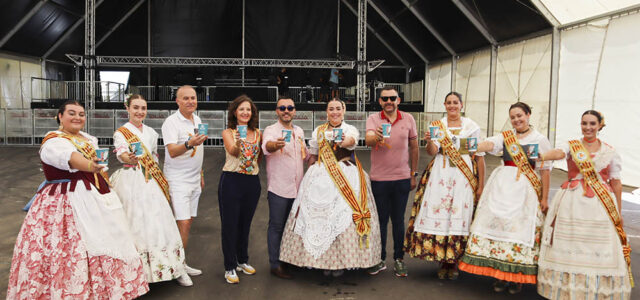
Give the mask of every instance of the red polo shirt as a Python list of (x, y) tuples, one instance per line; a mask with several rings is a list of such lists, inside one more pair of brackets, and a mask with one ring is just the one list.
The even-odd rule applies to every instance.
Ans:
[[(417, 138), (417, 129), (415, 120), (411, 114), (397, 110), (397, 116), (391, 127), (391, 137), (385, 139), (385, 143), (391, 147), (380, 146), (372, 148), (371, 153), (371, 168), (369, 174), (372, 181), (393, 181), (407, 179), (411, 177), (411, 171), (409, 163), (409, 141)], [(380, 113), (373, 114), (368, 117), (366, 124), (366, 131), (375, 131), (382, 123), (391, 123), (382, 110)]]

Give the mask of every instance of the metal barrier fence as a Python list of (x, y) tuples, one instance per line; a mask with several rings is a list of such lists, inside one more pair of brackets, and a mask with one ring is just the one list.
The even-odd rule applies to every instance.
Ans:
[[(58, 109), (0, 109), (0, 145), (39, 145), (47, 132), (58, 129), (58, 125), (54, 119)], [(110, 146), (113, 142), (112, 138), (114, 131), (128, 121), (128, 114), (126, 110), (93, 110), (88, 113), (89, 123), (88, 133), (98, 138), (100, 145)], [(209, 124), (209, 138), (204, 144), (208, 147), (222, 147), (222, 131), (227, 127), (227, 111), (198, 111), (197, 113), (203, 123)], [(306, 140), (310, 139), (314, 128), (326, 122), (326, 112), (322, 111), (313, 112), (309, 111), (298, 111), (294, 119), (294, 124), (301, 127), (304, 131)], [(359, 146), (364, 146), (364, 139), (366, 132), (366, 121), (368, 116), (376, 112), (359, 112), (347, 111), (345, 115), (345, 122), (354, 126), (359, 130), (360, 134)], [(159, 136), (158, 145), (163, 145), (161, 127), (164, 121), (168, 116), (177, 111), (161, 110), (150, 110), (144, 123), (158, 132)], [(416, 119), (419, 140), (421, 145), (426, 145), (422, 139), (427, 130), (430, 122), (444, 117), (447, 113), (409, 113)], [(277, 117), (275, 111), (261, 111), (259, 117), (259, 128), (263, 129), (277, 121)]]
[[(84, 93), (85, 89), (89, 83), (82, 81), (62, 81), (31, 77), (31, 93), (33, 102), (44, 102), (50, 100), (71, 100), (86, 101)], [(104, 102), (123, 102), (125, 97), (125, 85), (120, 83), (105, 81), (95, 81), (96, 100)]]
[[(150, 101), (175, 101), (176, 90), (181, 86), (129, 86), (129, 92), (132, 93), (141, 94), (146, 99)], [(247, 86), (243, 87), (235, 86), (197, 86), (196, 90), (198, 101), (216, 101), (220, 99), (215, 99), (215, 92), (216, 88), (228, 87), (239, 88), (267, 88), (267, 101), (276, 102), (278, 95), (278, 90), (276, 86)], [(230, 101), (234, 99), (223, 99), (220, 101)]]

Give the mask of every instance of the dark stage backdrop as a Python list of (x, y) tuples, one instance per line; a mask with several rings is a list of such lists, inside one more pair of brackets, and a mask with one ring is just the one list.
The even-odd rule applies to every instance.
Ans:
[(290, 0), (273, 0), (269, 1), (257, 0), (246, 0), (246, 8), (245, 53), (247, 58), (334, 58), (336, 45), (336, 22), (337, 4), (336, 0), (316, 0), (312, 1)]

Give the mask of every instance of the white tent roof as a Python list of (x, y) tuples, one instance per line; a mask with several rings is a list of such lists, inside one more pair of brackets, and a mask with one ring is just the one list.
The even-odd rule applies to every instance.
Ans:
[(541, 0), (532, 2), (538, 6), (540, 2), (546, 7), (538, 7), (542, 12), (546, 8), (557, 20), (562, 25), (586, 19), (595, 16), (604, 14), (638, 5), (640, 4), (640, 0)]

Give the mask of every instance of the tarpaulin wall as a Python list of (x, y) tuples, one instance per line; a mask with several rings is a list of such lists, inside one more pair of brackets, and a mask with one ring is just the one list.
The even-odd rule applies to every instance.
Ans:
[(10, 58), (0, 57), (0, 108), (29, 108), (31, 101), (31, 77), (42, 77), (42, 70), (40, 64)]
[(540, 37), (523, 41), (498, 48), (496, 79), (496, 86), (494, 120), (494, 129), (492, 135), (498, 134), (502, 131), (512, 128), (509, 118), (508, 110), (510, 105), (516, 102), (524, 102), (532, 107), (532, 115), (529, 123), (542, 134), (547, 135), (549, 112), (551, 51), (551, 34)]
[(489, 112), (489, 95), (491, 50), (485, 50), (460, 57), (457, 62), (455, 86), (455, 90), (463, 95), (463, 109), (465, 116), (475, 121), (482, 128), (482, 136), (486, 136)]
[(640, 141), (638, 133), (640, 126), (640, 58), (640, 41), (637, 37), (637, 30), (640, 26), (640, 15), (636, 13), (575, 28), (561, 31), (561, 41), (556, 142), (561, 142), (581, 137), (580, 117), (585, 110), (594, 109), (604, 113), (606, 126), (601, 132), (600, 138), (616, 148), (623, 160), (622, 177), (623, 184), (640, 187)]

